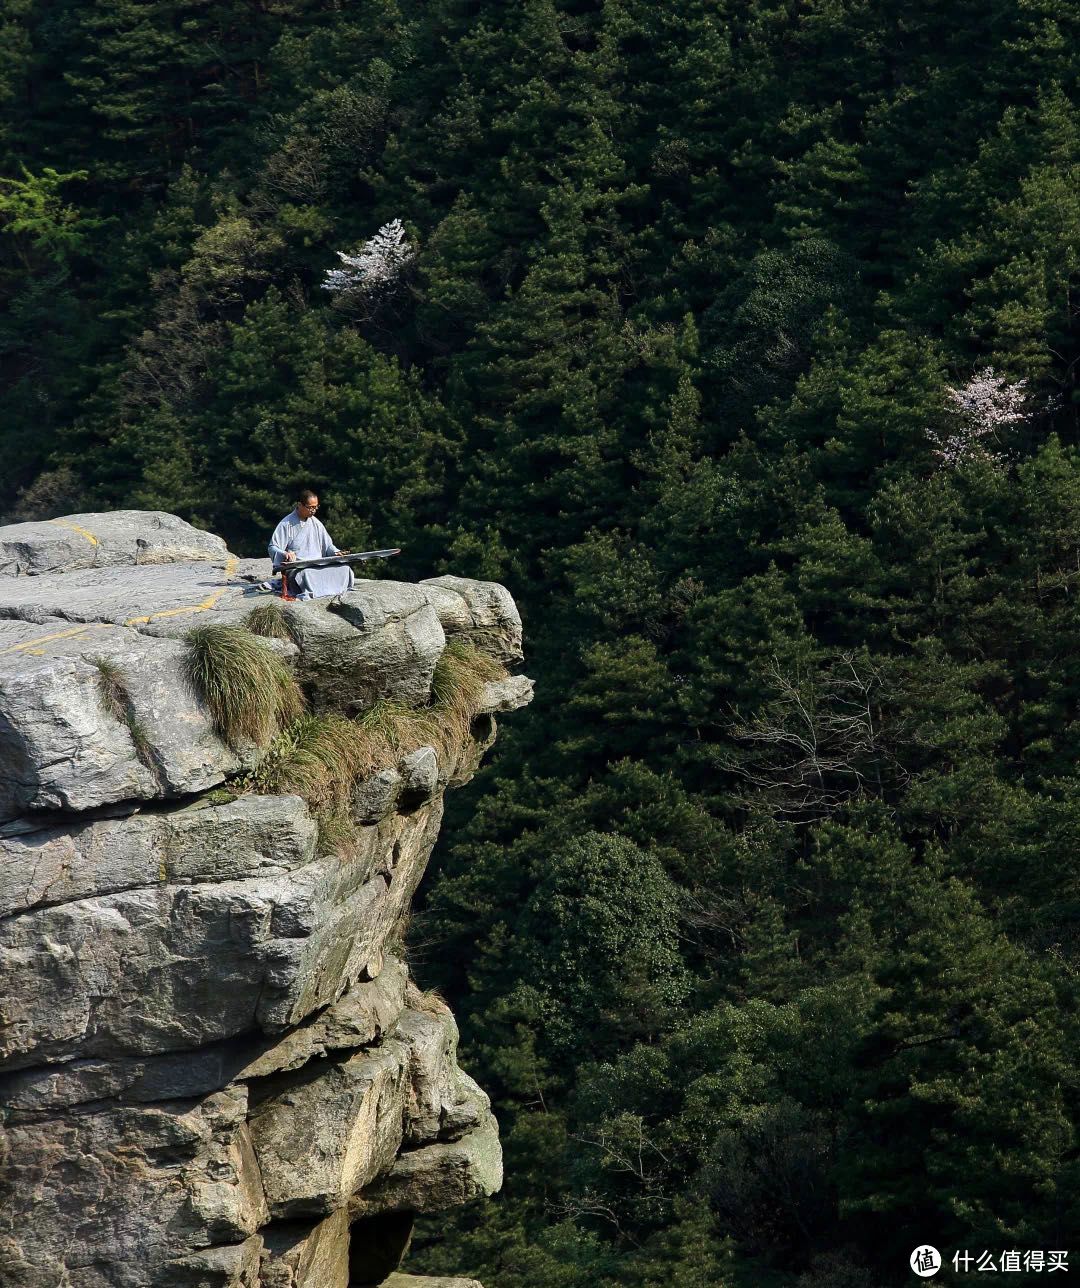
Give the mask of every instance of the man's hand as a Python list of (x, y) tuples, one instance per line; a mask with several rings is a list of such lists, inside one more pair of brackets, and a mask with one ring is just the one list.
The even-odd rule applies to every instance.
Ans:
[(296, 555), (294, 551), (286, 550), (284, 556), (284, 562), (291, 562), (296, 560)]

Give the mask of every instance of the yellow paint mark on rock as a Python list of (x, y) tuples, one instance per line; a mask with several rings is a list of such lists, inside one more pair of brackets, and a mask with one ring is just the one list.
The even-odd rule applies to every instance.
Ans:
[(225, 588), (215, 592), (199, 603), (186, 605), (166, 610), (162, 610), (143, 616), (130, 618), (124, 621), (123, 625), (129, 627), (148, 623), (152, 621), (167, 618), (193, 613), (205, 612), (214, 607), (217, 602), (225, 592)]
[(56, 518), (47, 521), (66, 528), (79, 534), (95, 546), (99, 544), (98, 539), (91, 532), (77, 524), (62, 518)]
[(43, 655), (44, 651), (38, 646), (52, 641), (78, 637), (90, 631), (106, 628), (107, 623), (92, 623), (78, 626), (74, 628), (37, 637), (9, 647), (0, 651), (0, 655), (26, 651), (38, 655)]
[(163, 883), (168, 880), (167, 864), (163, 855), (159, 862), (158, 878)]
[[(70, 629), (40, 636), (0, 650), (0, 656), (13, 653), (26, 652), (39, 656), (46, 652), (39, 646), (53, 641), (75, 638), (91, 631), (109, 628), (113, 623), (99, 622), (78, 625)], [(230, 588), (227, 584), (199, 602), (128, 619), (123, 622), (124, 626), (131, 627), (148, 623), (154, 620), (211, 610)], [(230, 556), (224, 567), (224, 575), (227, 579), (234, 574), (239, 562), (238, 557)], [(90, 533), (83, 533), (96, 544), (96, 539)], [(62, 520), (49, 520), (58, 523)]]
[[(147, 615), (131, 618), (124, 621), (123, 625), (130, 627), (146, 624), (156, 620), (188, 614), (210, 611), (231, 587), (226, 585), (212, 593), (199, 603), (186, 605), (170, 609), (158, 611)], [(231, 555), (224, 566), (224, 577), (231, 577), (238, 565), (238, 557)]]

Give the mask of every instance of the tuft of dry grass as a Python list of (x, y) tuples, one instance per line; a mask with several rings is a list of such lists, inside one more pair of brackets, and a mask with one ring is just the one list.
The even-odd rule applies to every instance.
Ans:
[(486, 684), (506, 677), (507, 673), (503, 666), (467, 641), (450, 641), (437, 663), (433, 680), (431, 714), (436, 717), (443, 741), (442, 750), (456, 759), (468, 744), (473, 723), (480, 709)]
[(101, 656), (89, 659), (97, 671), (96, 683), (99, 697), (103, 708), (117, 721), (127, 723), (128, 716), (129, 698), (122, 668), (114, 660)]
[(259, 637), (282, 639), (292, 639), (292, 634), (283, 605), (277, 597), (271, 597), (257, 604), (247, 615), (244, 625), (249, 632)]
[(316, 814), (333, 814), (348, 808), (353, 787), (362, 775), (368, 760), (367, 749), (358, 737), (355, 723), (343, 716), (333, 714), (315, 715), (307, 714), (294, 721), (276, 737), (252, 776), (252, 787), (260, 793), (275, 794), (293, 793), (303, 796)]
[(337, 714), (301, 715), (278, 733), (247, 783), (248, 790), (268, 794), (294, 793), (304, 797), (320, 824), (320, 848), (346, 850), (357, 833), (352, 817), (352, 797), (358, 782), (423, 745), (433, 745), (441, 757), (456, 764), (471, 737), (471, 726), (480, 708), (485, 684), (506, 674), (502, 667), (470, 645), (450, 644), (436, 668), (431, 705), (418, 709), (384, 699), (354, 720)]
[(415, 708), (389, 700), (381, 700), (356, 718), (356, 723), (363, 733), (384, 751), (390, 762), (425, 744), (437, 745), (440, 733), (438, 722), (431, 708)]
[(265, 748), (281, 729), (300, 716), (304, 708), (303, 696), (289, 668), (275, 652), (244, 628), (231, 625), (205, 625), (194, 628), (186, 636), (185, 672), (194, 689), (207, 705), (216, 728), (223, 739), (234, 746), (245, 739)]
[(420, 1011), (430, 1016), (438, 1018), (444, 1017), (451, 1008), (438, 989), (420, 990), (410, 979), (410, 984), (407, 994), (407, 1005), (413, 1010)]
[(127, 721), (129, 732), (137, 755), (142, 762), (152, 769), (155, 769), (149, 736), (144, 725), (133, 717), (129, 717)]
[(366, 731), (358, 722), (336, 714), (308, 715), (294, 721), (276, 737), (250, 779), (250, 790), (265, 794), (299, 794), (306, 800), (319, 825), (320, 850), (347, 852), (357, 832), (352, 816), (352, 795), (360, 780), (396, 758), (380, 735)]
[(113, 718), (127, 727), (137, 756), (150, 768), (154, 768), (149, 738), (143, 725), (135, 717), (125, 675), (120, 665), (110, 658), (100, 656), (89, 659), (97, 670), (97, 685), (99, 697), (103, 707)]

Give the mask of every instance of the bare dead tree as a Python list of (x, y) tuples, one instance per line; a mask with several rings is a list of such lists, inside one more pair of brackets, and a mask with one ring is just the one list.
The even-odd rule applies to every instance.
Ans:
[(606, 1175), (624, 1178), (630, 1182), (630, 1190), (616, 1198), (587, 1185), (580, 1193), (564, 1196), (550, 1207), (558, 1218), (576, 1220), (584, 1216), (602, 1220), (635, 1246), (641, 1246), (624, 1224), (625, 1219), (637, 1209), (667, 1202), (670, 1196), (665, 1193), (666, 1175), (671, 1166), (671, 1159), (648, 1134), (644, 1119), (639, 1115), (625, 1113), (599, 1123), (592, 1135), (571, 1135), (571, 1139), (599, 1155), (599, 1165)]
[(548, 1208), (557, 1219), (576, 1222), (583, 1217), (589, 1217), (600, 1220), (612, 1227), (616, 1234), (639, 1249), (642, 1245), (623, 1225), (615, 1208), (597, 1197), (592, 1191), (586, 1190), (583, 1194), (565, 1197), (557, 1202), (548, 1204)]
[(629, 1175), (647, 1186), (653, 1177), (645, 1162), (652, 1156), (658, 1157), (666, 1166), (672, 1161), (646, 1133), (644, 1119), (637, 1114), (621, 1114), (615, 1121), (624, 1130), (616, 1132), (614, 1123), (603, 1121), (594, 1136), (570, 1136), (576, 1141), (599, 1152), (604, 1170)]
[(706, 944), (725, 943), (733, 954), (738, 951), (743, 941), (745, 929), (752, 918), (744, 896), (709, 887), (705, 889), (685, 891), (683, 897), (683, 921), (686, 928), (686, 937), (694, 941), (701, 950)]
[(774, 694), (751, 718), (736, 717), (728, 728), (741, 749), (727, 758), (726, 765), (752, 788), (743, 799), (747, 806), (766, 803), (771, 812), (792, 822), (808, 823), (832, 813), (861, 794), (882, 795), (907, 776), (892, 751), (899, 730), (887, 733), (882, 711), (886, 680), (880, 668), (867, 659), (847, 652), (817, 667), (799, 667), (790, 674), (774, 658), (767, 672)]
[(224, 324), (216, 319), (207, 320), (200, 309), (195, 293), (188, 284), (180, 282), (176, 274), (162, 274), (154, 281), (155, 288), (160, 292), (153, 327), (145, 331), (129, 346), (125, 371), (121, 378), (122, 392), (121, 407), (127, 412), (158, 405), (182, 406), (203, 386), (210, 355), (223, 344)]

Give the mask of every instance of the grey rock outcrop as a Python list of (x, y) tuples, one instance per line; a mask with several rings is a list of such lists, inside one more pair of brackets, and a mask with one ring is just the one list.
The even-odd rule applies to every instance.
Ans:
[[(220, 739), (184, 676), (182, 640), (192, 626), (203, 623), (241, 624), (262, 597), (256, 586), (238, 576), (239, 561), (222, 550), (219, 558), (99, 567), (0, 578), (0, 758), (6, 771), (0, 779), (0, 821), (47, 809), (82, 811), (130, 800), (175, 799), (219, 784), (240, 767), (243, 756)], [(419, 704), (429, 697), (434, 669), (449, 636), (468, 640), (505, 662), (520, 660), (521, 625), (511, 597), (502, 587), (449, 576), (416, 585), (387, 581), (360, 581), (347, 597), (286, 605), (286, 624), (297, 645), (266, 641), (291, 656), (314, 708), (356, 714), (380, 698)], [(492, 691), (490, 710), (511, 710), (529, 700), (528, 680), (516, 676), (509, 691)], [(102, 668), (119, 674), (123, 696), (120, 711), (102, 699)], [(0, 547), (12, 528), (54, 528), (51, 523), (0, 528)], [(101, 527), (108, 516), (73, 516)]]
[(315, 857), (316, 825), (298, 796), (265, 797), (245, 796), (213, 807), (205, 800), (165, 813), (137, 813), (49, 828), (0, 829), (0, 917), (82, 899), (166, 882), (187, 884), (283, 874)]
[[(130, 628), (95, 622), (74, 628), (56, 617), (37, 622), (0, 620), (0, 755), (5, 771), (0, 781), (0, 821), (38, 810), (83, 811), (118, 802), (180, 796), (214, 787), (240, 766), (240, 757), (216, 735), (207, 712), (200, 707), (182, 675), (182, 644), (175, 640), (149, 638)], [(123, 710), (111, 710), (102, 697), (103, 668), (115, 668), (122, 677)], [(0, 612), (5, 611), (7, 584), (0, 579)], [(31, 584), (45, 578), (25, 578)]]
[(430, 800), (438, 789), (440, 767), (436, 749), (430, 746), (423, 746), (403, 757), (401, 764), (401, 773), (402, 777), (401, 794), (411, 809)]
[[(519, 675), (487, 683), (469, 747), (418, 747), (369, 775), (354, 792), (350, 843), (334, 848), (303, 798), (249, 793), (261, 747), (228, 745), (185, 676), (185, 634), (201, 621), (241, 626), (261, 596), (221, 541), (168, 515), (118, 512), (0, 528), (0, 1214), (1, 1288), (211, 1288), (341, 1288), (392, 1269), (408, 1238), (412, 1215), (492, 1193), (502, 1181), (497, 1127), (484, 1092), (457, 1066), (457, 1028), (445, 1005), (416, 991), (398, 949), (411, 902), (439, 831), (444, 788), (468, 780), (494, 735), (493, 712), (513, 711), (531, 700), (531, 682)], [(288, 639), (262, 641), (291, 665), (313, 710), (358, 715), (379, 699), (424, 705), (447, 638), (463, 638), (504, 663), (521, 660), (521, 626), (504, 588), (445, 576), (426, 583), (362, 582), (342, 600), (284, 605)], [(351, 1245), (350, 1227), (362, 1221), (366, 1252)]]
[(509, 676), (502, 680), (492, 681), (485, 685), (483, 700), (483, 710), (487, 713), (507, 712), (520, 709), (531, 702), (533, 695), (533, 681), (524, 675)]
[(328, 1055), (375, 1045), (395, 1026), (405, 1007), (407, 968), (398, 958), (390, 955), (376, 980), (352, 982), (339, 1000), (303, 1024), (292, 1028), (279, 1038), (251, 1035), (190, 1050), (146, 1056), (78, 1059), (0, 1075), (3, 1104), (9, 1114), (21, 1110), (55, 1110), (115, 1097), (132, 1104), (200, 1096), (233, 1082), (244, 1082), (297, 1068)]
[(72, 1281), (88, 1285), (153, 1283), (174, 1250), (243, 1241), (268, 1221), (269, 1214), (246, 1123), (247, 1091), (235, 1085), (194, 1102), (164, 1102), (150, 1106), (113, 1106), (41, 1121), (9, 1122), (4, 1132), (5, 1224), (0, 1241), (0, 1272), (8, 1284), (32, 1285)]
[(401, 792), (402, 774), (395, 768), (388, 767), (373, 774), (359, 784), (353, 795), (352, 809), (354, 817), (361, 822), (372, 823), (378, 822), (394, 810)]
[(291, 606), (288, 613), (290, 629), (300, 646), (300, 671), (316, 708), (352, 713), (363, 710), (381, 697), (407, 703), (423, 702), (429, 696), (435, 666), (446, 645), (446, 636), (436, 611), (422, 587), (387, 581), (358, 582), (352, 593), (342, 599)]
[(265, 1238), (262, 1253), (261, 1276), (255, 1281), (260, 1288), (317, 1288), (321, 1285), (350, 1283), (350, 1225), (347, 1209), (340, 1209), (330, 1217), (314, 1224), (297, 1222), (276, 1224)]
[(227, 552), (223, 539), (197, 529), (173, 515), (162, 512), (116, 511), (96, 514), (76, 514), (53, 520), (19, 523), (0, 528), (0, 575), (36, 575), (55, 571), (68, 572), (83, 569), (225, 559)]
[[(330, 1004), (378, 951), (407, 908), (435, 839), (441, 811), (435, 806), (422, 814), (392, 819), (361, 837), (359, 853), (346, 864), (334, 855), (312, 856), (312, 837), (296, 819), (297, 848), (283, 856), (286, 870), (208, 881), (156, 880), (150, 885), (53, 904), (0, 920), (0, 970), (7, 982), (0, 1055), (9, 1069), (91, 1055), (148, 1053), (200, 1047), (258, 1027), (271, 1032), (299, 1023), (316, 1008)], [(377, 870), (393, 852), (398, 856), (391, 872)], [(204, 811), (211, 828), (217, 807)]]
[(352, 1200), (350, 1210), (354, 1217), (367, 1217), (395, 1211), (432, 1212), (459, 1205), (478, 1197), (496, 1192), (502, 1185), (502, 1159), (496, 1121), (489, 1111), (479, 1126), (456, 1142), (435, 1144), (402, 1153), (387, 1174)]
[(446, 575), (420, 583), (429, 595), (444, 629), (449, 636), (468, 639), (490, 655), (509, 665), (522, 661), (522, 625), (520, 615), (510, 593), (501, 585)]

